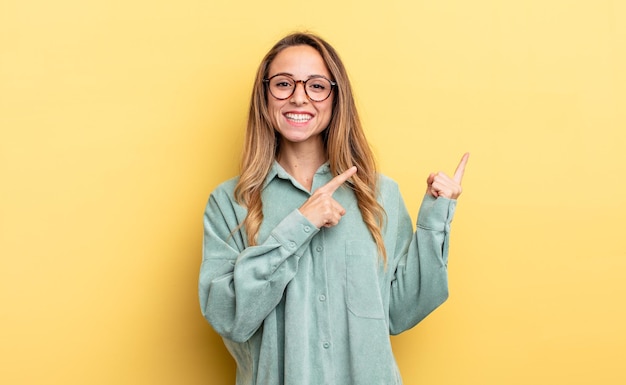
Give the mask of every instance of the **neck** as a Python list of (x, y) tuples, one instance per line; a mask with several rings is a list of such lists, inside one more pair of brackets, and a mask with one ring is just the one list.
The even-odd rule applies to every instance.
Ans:
[(320, 140), (313, 143), (281, 143), (281, 149), (277, 156), (277, 160), (280, 165), (305, 188), (311, 191), (313, 178), (320, 166), (326, 162), (326, 156), (323, 144)]

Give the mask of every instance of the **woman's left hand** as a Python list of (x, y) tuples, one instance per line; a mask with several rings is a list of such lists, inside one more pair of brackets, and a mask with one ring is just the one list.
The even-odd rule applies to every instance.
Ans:
[(445, 197), (451, 199), (457, 199), (462, 191), (461, 184), (467, 162), (469, 158), (469, 153), (465, 153), (456, 169), (453, 177), (451, 178), (444, 173), (443, 172), (431, 173), (427, 179), (427, 193), (428, 193), (435, 197)]

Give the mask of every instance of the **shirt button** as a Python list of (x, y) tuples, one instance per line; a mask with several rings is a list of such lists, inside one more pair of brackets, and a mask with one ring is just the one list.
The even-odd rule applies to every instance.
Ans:
[(288, 244), (290, 248), (294, 248), (296, 247), (296, 243), (292, 241), (293, 242), (289, 242), (289, 244)]
[(311, 229), (310, 226), (305, 226), (304, 229), (305, 232), (308, 233), (309, 233)]
[(320, 246), (317, 246), (316, 249), (317, 252), (320, 252), (324, 249)]
[(322, 294), (323, 295), (321, 295), (318, 297), (320, 302), (321, 300), (322, 302), (326, 300), (326, 296)]
[(330, 343), (328, 342), (324, 342), (323, 344), (323, 348), (326, 349), (328, 349), (330, 347)]

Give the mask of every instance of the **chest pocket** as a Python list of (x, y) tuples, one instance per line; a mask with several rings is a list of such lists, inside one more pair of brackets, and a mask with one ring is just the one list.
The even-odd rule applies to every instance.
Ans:
[(353, 241), (346, 241), (346, 303), (349, 311), (357, 317), (377, 319), (384, 319), (385, 317), (382, 299), (379, 284), (379, 278), (377, 271), (379, 264), (379, 258), (377, 254), (377, 248), (373, 242), (358, 240)]

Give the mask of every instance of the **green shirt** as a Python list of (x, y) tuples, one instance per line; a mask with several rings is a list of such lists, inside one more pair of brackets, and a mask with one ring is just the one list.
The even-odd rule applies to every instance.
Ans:
[[(246, 216), (246, 209), (235, 202), (233, 195), (236, 179), (224, 182), (210, 196), (204, 217), (203, 259), (199, 279), (199, 294), (202, 313), (222, 339), (237, 363), (237, 385), (383, 385), (402, 384), (393, 355), (389, 336), (410, 329), (446, 300), (448, 295), (447, 276), (447, 260), (450, 224), (456, 204), (455, 200), (425, 196), (419, 213), (416, 233), (396, 183), (380, 175), (379, 200), (386, 212), (383, 234), (388, 260), (386, 268), (378, 255), (376, 245), (362, 218), (353, 192), (345, 183), (332, 196), (347, 210), (338, 225), (330, 228), (316, 228), (297, 209), (312, 195), (275, 162), (266, 179), (262, 195), (264, 217), (256, 246), (248, 246), (245, 230), (238, 228)], [(333, 179), (326, 163), (314, 175), (312, 192)]]

